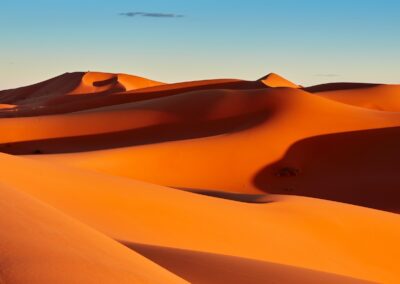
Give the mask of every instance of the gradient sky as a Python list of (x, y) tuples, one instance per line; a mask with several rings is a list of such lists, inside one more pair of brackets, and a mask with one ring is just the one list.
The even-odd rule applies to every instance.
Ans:
[[(93, 0), (0, 0), (0, 89), (15, 87), (40, 81), (66, 72), (91, 70), (96, 71), (129, 73), (167, 82), (212, 78), (229, 78), (256, 79), (270, 72), (276, 72), (299, 84), (306, 85), (332, 81), (350, 81), (400, 83), (400, 1), (396, 0), (245, 0), (157, 0), (115, 0), (111, 1)], [(129, 12), (151, 13), (132, 16)], [(153, 13), (172, 14), (164, 17)]]

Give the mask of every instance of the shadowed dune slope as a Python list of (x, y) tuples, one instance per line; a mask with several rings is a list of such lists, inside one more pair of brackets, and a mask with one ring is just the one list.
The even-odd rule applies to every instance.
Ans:
[(116, 239), (130, 242), (169, 247), (242, 257), (342, 275), (365, 280), (383, 282), (398, 280), (398, 257), (400, 248), (397, 243), (400, 236), (400, 220), (398, 215), (370, 209), (326, 201), (301, 197), (275, 196), (267, 204), (251, 204), (209, 197), (123, 178), (112, 176), (6, 155), (1, 155), (1, 165), (0, 178), (5, 185), (12, 186), (26, 192), (55, 207), (75, 218)]
[(339, 82), (335, 83), (328, 83), (305, 87), (302, 89), (311, 93), (322, 92), (332, 91), (347, 90), (354, 90), (367, 88), (379, 85), (380, 84), (366, 83), (360, 83), (343, 82)]
[(345, 202), (400, 213), (400, 182), (398, 178), (398, 162), (400, 158), (400, 152), (398, 148), (400, 141), (400, 127), (387, 128), (330, 134), (313, 137), (298, 141), (289, 148), (282, 159), (262, 169), (255, 177), (254, 183), (269, 193), (291, 194), (314, 197)]
[(38, 100), (42, 100), (46, 97), (50, 95), (55, 96), (64, 95), (70, 92), (76, 88), (80, 83), (85, 73), (83, 72), (75, 72), (73, 73), (66, 73), (42, 82), (27, 86), (18, 88), (0, 91), (0, 103), (15, 104), (23, 104), (24, 101), (33, 101), (34, 105)]
[(207, 284), (213, 284), (228, 283), (235, 284), (250, 283), (254, 284), (259, 283), (273, 283), (278, 284), (301, 283), (317, 284), (322, 283), (328, 284), (347, 283), (369, 283), (369, 282), (331, 274), (270, 263), (235, 257), (170, 248), (130, 243), (124, 243), (124, 244), (173, 272), (192, 283)]
[(162, 83), (136, 76), (124, 74), (117, 74), (97, 72), (76, 72), (72, 73), (66, 73), (51, 79), (29, 86), (13, 89), (0, 91), (0, 104), (11, 104), (16, 106), (11, 110), (0, 112), (0, 116), (28, 116), (36, 114), (42, 114), (46, 113), (46, 106), (52, 102), (61, 100), (74, 101), (83, 96), (103, 96), (150, 87), (164, 85)]
[(138, 254), (125, 248), (116, 242), (87, 227), (46, 205), (24, 194), (5, 186), (0, 185), (0, 225), (2, 229), (0, 245), (0, 267), (1, 273), (0, 282), (9, 284), (38, 283), (36, 284), (69, 283), (185, 283), (182, 279), (176, 276)]
[(280, 76), (274, 73), (271, 73), (259, 79), (258, 81), (262, 82), (264, 84), (269, 87), (284, 87), (295, 88), (299, 88), (299, 86)]
[(88, 72), (86, 73), (79, 72), (75, 73), (68, 73), (38, 84), (16, 89), (0, 91), (0, 103), (12, 103), (16, 104), (16, 108), (12, 109), (0, 109), (0, 117), (19, 117), (44, 115), (66, 113), (100, 107), (145, 100), (161, 97), (169, 96), (191, 91), (227, 89), (236, 90), (258, 89), (266, 88), (266, 85), (259, 81), (248, 81), (233, 79), (216, 79), (166, 84), (135, 76), (123, 74), (117, 74), (94, 72)]
[(51, 138), (68, 137), (105, 133), (110, 133), (124, 130), (137, 129), (165, 124), (185, 125), (189, 127), (195, 123), (206, 123), (211, 121), (264, 111), (272, 107), (264, 103), (268, 98), (269, 91), (257, 90), (251, 91), (252, 96), (240, 91), (217, 90), (212, 92), (202, 91), (185, 93), (180, 95), (152, 100), (108, 107), (83, 112), (52, 116), (21, 118), (6, 118), (0, 120), (0, 125), (5, 131), (4, 136), (0, 138), (2, 143), (16, 142)]
[(116, 74), (97, 72), (88, 72), (83, 75), (79, 85), (73, 90), (67, 93), (70, 95), (76, 95), (83, 94), (100, 93), (109, 91), (109, 92), (122, 90), (123, 91), (130, 91), (132, 90), (161, 85), (163, 85), (163, 83), (158, 82), (140, 77), (124, 74)]
[[(293, 165), (283, 162), (271, 172), (261, 170), (280, 160), (291, 146), (301, 140), (321, 135), (373, 129), (394, 128), (400, 124), (400, 113), (375, 111), (352, 106), (325, 99), (300, 90), (285, 88), (271, 88), (266, 90), (197, 92), (142, 102), (96, 109), (68, 116), (45, 117), (35, 123), (40, 131), (28, 132), (27, 123), (17, 123), (18, 119), (3, 119), (4, 125), (13, 125), (13, 131), (3, 133), (1, 150), (11, 153), (33, 153), (37, 148), (43, 153), (69, 152), (83, 150), (95, 150), (116, 147), (126, 147), (89, 152), (53, 155), (36, 155), (34, 159), (42, 159), (115, 175), (123, 176), (179, 188), (192, 188), (247, 193), (281, 192), (296, 194), (296, 188), (304, 188), (307, 184), (294, 186), (295, 190), (291, 192), (293, 186), (280, 186), (291, 180), (302, 183), (302, 178), (288, 178), (278, 172)], [(396, 178), (384, 178), (390, 170), (396, 168), (397, 149), (376, 146), (374, 138), (364, 146), (375, 157), (393, 157), (377, 164), (373, 173), (365, 165), (365, 174), (381, 176), (379, 192), (376, 183), (366, 183), (363, 175), (349, 176), (353, 169), (348, 161), (355, 157), (351, 152), (355, 144), (343, 144), (333, 160), (322, 161), (332, 166), (329, 175), (339, 177), (330, 183), (332, 187), (353, 188), (355, 192), (369, 192), (365, 195), (348, 194), (343, 190), (336, 190), (331, 194), (322, 184), (308, 188), (308, 195), (377, 208), (394, 211), (398, 210), (399, 196), (394, 189), (400, 185)], [(304, 164), (294, 165), (301, 172), (313, 177), (322, 177), (329, 174), (316, 167), (307, 172), (307, 159)], [(396, 135), (383, 132), (379, 141), (397, 141)], [(58, 129), (59, 122), (72, 125), (80, 121), (79, 126)], [(118, 142), (112, 142), (113, 131), (132, 130), (117, 133)], [(311, 161), (321, 157), (310, 154), (306, 158)], [(389, 195), (381, 198), (374, 198), (382, 191)], [(79, 136), (65, 140), (65, 136)], [(109, 131), (100, 135), (93, 134)]]

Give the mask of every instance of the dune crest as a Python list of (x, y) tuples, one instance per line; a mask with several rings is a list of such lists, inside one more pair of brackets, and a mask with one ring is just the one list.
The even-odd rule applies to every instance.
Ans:
[(309, 91), (316, 95), (335, 101), (341, 102), (347, 104), (370, 109), (384, 111), (400, 112), (400, 85), (372, 84), (345, 84), (328, 84), (305, 88), (305, 90)]
[(274, 73), (271, 73), (257, 80), (269, 87), (284, 87), (295, 88), (299, 88), (299, 86), (288, 80), (279, 75)]
[(136, 76), (124, 74), (117, 74), (98, 72), (87, 72), (82, 76), (81, 83), (75, 89), (67, 94), (76, 94), (74, 95), (85, 94), (107, 92), (120, 92), (129, 91), (142, 88), (157, 86), (164, 84), (162, 83)]
[(39, 107), (43, 107), (54, 100), (70, 95), (103, 94), (113, 94), (122, 92), (163, 85), (163, 83), (136, 76), (124, 74), (118, 74), (98, 72), (74, 72), (72, 73), (66, 73), (39, 83), (19, 88), (0, 91), (0, 104), (8, 105), (15, 105), (22, 108), (33, 110)]

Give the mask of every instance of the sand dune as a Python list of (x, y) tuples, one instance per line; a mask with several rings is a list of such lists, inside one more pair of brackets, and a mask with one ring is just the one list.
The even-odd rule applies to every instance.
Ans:
[(134, 252), (128, 250), (114, 241), (62, 214), (50, 207), (26, 195), (5, 186), (0, 186), (0, 224), (2, 228), (0, 247), (1, 262), (0, 266), (1, 272), (1, 283), (128, 283), (185, 283), (182, 278), (177, 277)]
[[(129, 179), (110, 176), (42, 162), (2, 155), (0, 164), (7, 165), (0, 172), (0, 177), (4, 184), (15, 187), (40, 199), (117, 240), (236, 256), (331, 273), (372, 281), (385, 281), (396, 279), (398, 267), (396, 260), (400, 247), (396, 244), (400, 234), (400, 219), (397, 215), (338, 203), (299, 197), (273, 196), (266, 204), (251, 204), (209, 197), (149, 184)], [(46, 172), (46, 179), (37, 178)], [(15, 168), (20, 169), (17, 174)]]
[(299, 86), (275, 73), (271, 73), (259, 79), (258, 81), (262, 82), (264, 84), (269, 87), (284, 87), (295, 88), (299, 88)]
[(209, 284), (226, 283), (265, 283), (265, 282), (278, 284), (285, 283), (366, 283), (368, 282), (351, 278), (325, 273), (270, 263), (223, 255), (217, 255), (213, 254), (169, 248), (129, 243), (124, 244), (132, 248), (163, 266), (193, 283), (205, 283)]
[(331, 90), (328, 87), (326, 90), (322, 89), (318, 91), (313, 91), (314, 94), (333, 100), (356, 106), (372, 109), (397, 112), (400, 111), (400, 85), (391, 85), (366, 84), (356, 87), (349, 85), (345, 85), (340, 88), (338, 87)]
[(179, 94), (185, 92), (200, 90), (217, 89), (247, 89), (264, 88), (267, 86), (260, 81), (246, 81), (234, 79), (218, 79), (176, 83), (172, 84), (166, 84), (135, 76), (123, 74), (117, 74), (94, 72), (77, 72), (73, 73), (67, 73), (40, 83), (22, 88), (0, 91), (0, 103), (13, 103), (18, 107), (11, 111), (0, 110), (0, 117), (13, 117), (32, 116), (65, 113), (99, 107), (119, 104)]
[[(147, 79), (141, 77), (124, 74), (116, 74), (96, 72), (76, 72), (72, 73), (67, 73), (36, 84), (20, 88), (0, 91), (0, 104), (12, 104), (17, 107), (11, 111), (0, 113), (0, 116), (29, 116), (35, 114), (46, 114), (46, 105), (50, 105), (61, 100), (76, 100), (69, 98), (72, 94), (76, 98), (91, 96), (103, 96), (155, 86), (163, 85), (163, 83)], [(52, 113), (54, 110), (47, 110)]]
[(7, 229), (2, 240), (2, 280), (12, 283), (168, 283), (187, 281), (193, 283), (399, 283), (400, 198), (398, 172), (400, 125), (399, 85), (333, 83), (304, 88), (274, 73), (257, 80), (219, 79), (166, 84), (136, 76), (96, 72), (76, 72), (65, 74), (34, 85), (0, 92), (0, 165), (1, 225)]
[[(1, 123), (13, 131), (5, 131), (0, 139), (3, 144), (0, 150), (14, 154), (77, 152), (76, 154), (42, 155), (34, 158), (56, 161), (83, 168), (174, 187), (249, 193), (271, 193), (296, 194), (323, 198), (392, 211), (399, 211), (400, 197), (396, 189), (400, 183), (397, 178), (386, 178), (389, 173), (395, 170), (399, 152), (390, 147), (368, 147), (378, 141), (374, 133), (381, 133), (379, 143), (396, 144), (400, 113), (381, 112), (355, 107), (325, 99), (297, 89), (271, 88), (244, 91), (234, 90), (196, 91), (168, 97), (95, 109), (89, 111), (67, 115), (36, 118), (2, 119)], [(362, 148), (358, 147), (356, 138), (348, 138), (355, 143), (342, 143), (337, 151), (325, 149), (318, 155), (308, 154), (304, 159), (301, 154), (291, 155), (290, 159), (284, 157), (288, 149), (305, 139), (319, 140), (320, 135), (347, 133), (347, 137), (352, 136), (357, 137), (360, 130), (380, 129), (365, 135), (371, 141)], [(359, 157), (369, 150), (371, 157), (375, 157), (376, 162), (370, 164), (354, 158), (356, 153)], [(278, 174), (286, 168), (298, 169), (299, 174), (287, 177)], [(372, 182), (362, 174), (369, 172), (380, 178)], [(323, 181), (334, 177), (336, 182), (325, 186)], [(332, 167), (323, 171), (318, 163)], [(347, 194), (351, 190), (367, 194)], [(93, 152), (81, 152), (90, 150), (101, 150)], [(360, 174), (349, 177), (352, 172)], [(63, 129), (58, 128), (60, 124), (65, 125)], [(330, 188), (338, 187), (342, 190), (334, 190)], [(163, 171), (164, 167), (172, 170)]]

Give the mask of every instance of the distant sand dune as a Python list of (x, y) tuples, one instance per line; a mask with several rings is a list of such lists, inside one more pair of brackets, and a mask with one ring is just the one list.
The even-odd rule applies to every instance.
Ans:
[(271, 73), (259, 79), (258, 81), (262, 82), (264, 84), (269, 87), (282, 87), (299, 88), (299, 86), (280, 76), (274, 73)]
[[(391, 85), (365, 84), (361, 87), (357, 88), (351, 88), (351, 86), (340, 88), (315, 91), (313, 93), (322, 97), (341, 102), (348, 104), (366, 108), (384, 111), (389, 111), (400, 112), (400, 85)], [(320, 88), (315, 88), (311, 87), (311, 90), (317, 90)]]

